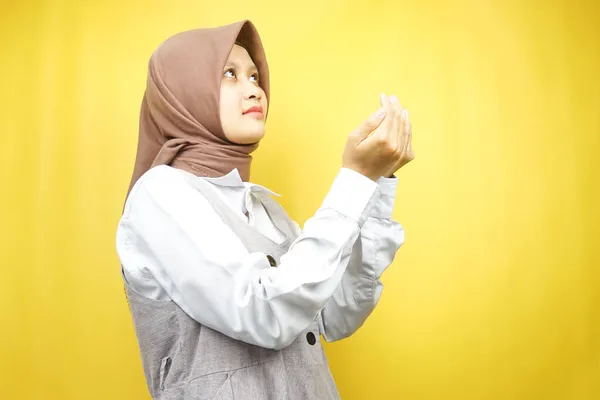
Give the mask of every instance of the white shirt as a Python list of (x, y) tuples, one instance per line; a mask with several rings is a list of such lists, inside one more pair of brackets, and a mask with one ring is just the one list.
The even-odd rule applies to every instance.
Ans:
[(128, 198), (117, 231), (117, 249), (125, 278), (133, 290), (147, 298), (174, 301), (191, 317), (200, 323), (238, 340), (264, 347), (278, 349), (287, 346), (317, 317), (324, 339), (331, 342), (349, 336), (361, 326), (379, 301), (383, 286), (379, 278), (405, 240), (402, 226), (391, 219), (397, 180), (382, 178), (375, 182), (350, 169), (341, 169), (323, 203), (314, 216), (307, 220), (303, 230), (294, 222), (299, 235), (282, 258), (277, 268), (271, 268), (266, 255), (260, 252), (249, 252), (228, 225), (224, 223), (203, 195), (190, 183), (190, 179), (204, 179), (228, 205), (232, 211), (273, 241), (281, 243), (284, 237), (273, 224), (253, 192), (262, 192), (277, 195), (262, 186), (242, 181), (237, 170), (219, 178), (197, 177), (185, 171), (162, 165), (150, 169), (135, 184)]

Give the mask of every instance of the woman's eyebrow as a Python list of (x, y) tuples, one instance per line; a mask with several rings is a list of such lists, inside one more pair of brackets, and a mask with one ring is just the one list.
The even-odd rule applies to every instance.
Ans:
[[(238, 64), (234, 61), (227, 61), (227, 62), (224, 67), (225, 68), (232, 67), (237, 70), (241, 69), (240, 68)], [(253, 64), (248, 67), (248, 71), (258, 72), (257, 66)]]
[(226, 68), (229, 67), (233, 67), (237, 69), (238, 67), (237, 63), (236, 63), (232, 61), (227, 61), (224, 67)]

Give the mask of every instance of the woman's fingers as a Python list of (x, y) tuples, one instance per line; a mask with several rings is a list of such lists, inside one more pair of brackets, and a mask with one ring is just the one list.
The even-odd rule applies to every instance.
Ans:
[(408, 150), (411, 139), (411, 130), (412, 128), (410, 123), (409, 118), (408, 110), (405, 109), (403, 112), (403, 130), (402, 128), (403, 152), (409, 151)]
[(411, 145), (412, 133), (412, 127), (409, 120), (408, 110), (403, 109), (398, 99), (395, 95), (388, 96), (383, 93), (380, 96), (381, 105), (386, 115), (384, 120), (374, 133), (378, 136), (379, 140), (383, 139), (387, 150), (396, 154), (397, 159), (394, 168), (395, 171), (401, 166), (405, 164), (413, 158)]
[(378, 129), (376, 133), (383, 138), (387, 137), (387, 133), (391, 125), (393, 116), (393, 112), (392, 105), (389, 98), (385, 93), (380, 93), (380, 100), (381, 106), (385, 112), (385, 118), (383, 122)]
[(409, 121), (408, 126), (408, 136), (407, 155), (409, 160), (411, 160), (415, 157), (412, 145), (412, 126)]
[(392, 104), (394, 105), (395, 115), (394, 114), (395, 121), (394, 130), (389, 134), (393, 136), (393, 143), (394, 147), (401, 151), (403, 143), (402, 137), (403, 123), (403, 117), (402, 119), (403, 112), (401, 104), (396, 96), (391, 96)]
[(400, 146), (400, 155), (392, 169), (391, 173), (388, 175), (391, 175), (396, 172), (396, 171), (414, 158), (411, 141), (412, 141), (412, 126), (409, 121), (408, 110), (404, 109), (402, 112), (402, 127), (399, 133), (399, 137), (401, 141)]

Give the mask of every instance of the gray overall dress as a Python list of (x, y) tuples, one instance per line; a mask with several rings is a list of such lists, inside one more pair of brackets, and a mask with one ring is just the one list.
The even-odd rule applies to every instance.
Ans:
[[(138, 294), (125, 282), (126, 291), (138, 341), (147, 384), (153, 399), (169, 400), (176, 399), (261, 400), (340, 399), (320, 341), (319, 327), (316, 319), (287, 347), (280, 350), (267, 349), (236, 340), (200, 324), (189, 316), (173, 301), (159, 301), (146, 298)], [(190, 178), (190, 182), (207, 198), (221, 218), (237, 235), (250, 253), (259, 251), (271, 256), (270, 263), (277, 265), (295, 238), (293, 226), (283, 208), (266, 194), (252, 193), (262, 204), (274, 224), (287, 238), (282, 244), (277, 244), (236, 216), (205, 181)]]

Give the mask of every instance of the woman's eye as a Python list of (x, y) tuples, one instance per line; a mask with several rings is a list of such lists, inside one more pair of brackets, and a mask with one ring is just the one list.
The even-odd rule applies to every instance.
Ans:
[(232, 69), (228, 69), (230, 70), (225, 71), (224, 76), (229, 77), (235, 77), (235, 74), (233, 70)]
[(259, 82), (259, 78), (258, 74), (253, 74), (250, 78), (253, 82), (257, 83)]

